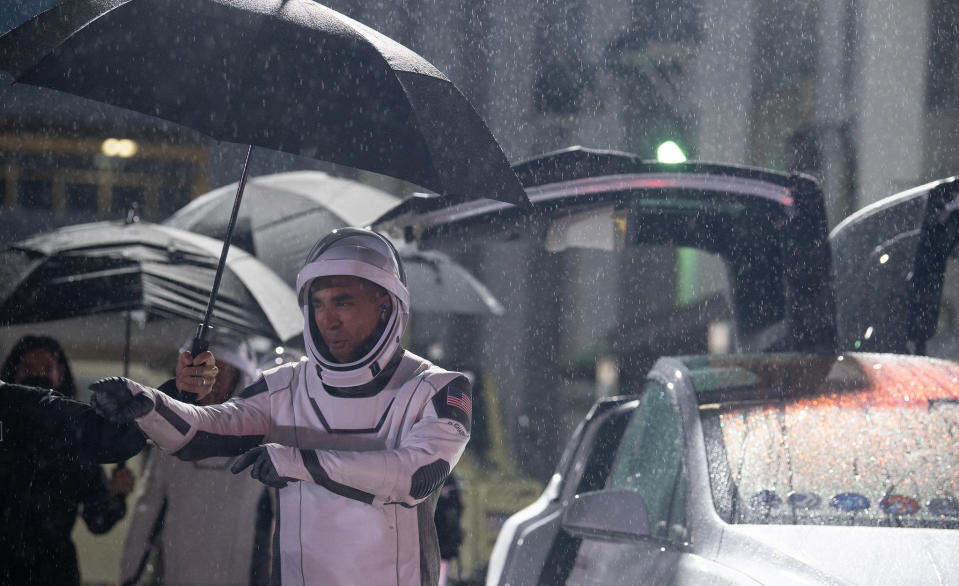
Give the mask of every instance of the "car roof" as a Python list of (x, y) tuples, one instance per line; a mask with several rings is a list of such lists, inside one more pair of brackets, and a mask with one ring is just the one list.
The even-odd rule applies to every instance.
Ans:
[(959, 365), (951, 361), (920, 356), (853, 352), (844, 354), (767, 353), (759, 354), (685, 356), (659, 359), (662, 365), (678, 363), (677, 376), (685, 376), (698, 404), (760, 403), (773, 400), (791, 399), (828, 393), (836, 398), (849, 393), (889, 393), (892, 389), (913, 402), (939, 399), (948, 400), (955, 395), (959, 382)]
[(681, 173), (685, 172), (735, 176), (763, 181), (788, 187), (790, 179), (788, 174), (765, 169), (739, 165), (719, 164), (700, 162), (668, 163), (643, 159), (636, 155), (620, 151), (595, 149), (574, 146), (528, 158), (514, 164), (513, 169), (525, 187), (572, 180), (579, 178), (600, 175), (671, 172)]

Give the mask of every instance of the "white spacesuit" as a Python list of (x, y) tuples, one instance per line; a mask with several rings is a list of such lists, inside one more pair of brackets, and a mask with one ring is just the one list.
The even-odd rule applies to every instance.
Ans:
[[(308, 360), (271, 369), (233, 400), (211, 407), (190, 406), (126, 379), (91, 387), (101, 399), (99, 410), (109, 416), (112, 410), (104, 405), (121, 390), (149, 410), (136, 421), (156, 443), (186, 460), (258, 451), (265, 455), (252, 465), (254, 477), (279, 479), (277, 522), (273, 550), (273, 584), (435, 584), (439, 575), (439, 551), (433, 518), (437, 491), (463, 452), (470, 435), (471, 389), (465, 376), (442, 369), (402, 349), (400, 343), (408, 319), (409, 298), (401, 261), (391, 242), (368, 230), (338, 229), (318, 243), (298, 277), (297, 287), (306, 325), (304, 332)], [(331, 275), (354, 275), (373, 282), (389, 292), (390, 306), (384, 304), (383, 327), (365, 355), (347, 365), (336, 361), (318, 331), (310, 305), (310, 284), (316, 278)]]

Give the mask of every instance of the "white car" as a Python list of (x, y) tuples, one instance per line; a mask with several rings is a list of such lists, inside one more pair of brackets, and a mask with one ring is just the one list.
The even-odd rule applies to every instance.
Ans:
[(521, 585), (552, 584), (946, 584), (959, 578), (959, 498), (959, 363), (925, 357), (851, 353), (838, 355), (780, 354), (705, 356), (660, 359), (649, 374), (645, 389), (639, 396), (601, 401), (571, 443), (568, 455), (541, 500), (512, 517), (501, 531), (486, 584)]
[(644, 388), (636, 394), (599, 401), (581, 424), (541, 499), (509, 519), (499, 535), (487, 576), (487, 585), (562, 584), (959, 584), (959, 419), (959, 306), (959, 213), (959, 179), (949, 178), (900, 193), (853, 214), (833, 231), (828, 240), (832, 265), (827, 282), (835, 292), (836, 350), (824, 354), (787, 353), (661, 358), (649, 373)]

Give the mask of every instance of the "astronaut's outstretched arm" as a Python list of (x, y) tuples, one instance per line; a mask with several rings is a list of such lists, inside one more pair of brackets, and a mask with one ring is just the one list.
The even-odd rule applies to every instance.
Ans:
[(457, 377), (436, 392), (421, 416), (395, 449), (367, 451), (323, 450), (300, 449), (274, 444), (259, 446), (239, 459), (232, 468), (237, 472), (248, 466), (253, 466), (252, 475), (269, 485), (280, 487), (291, 481), (304, 481), (316, 483), (339, 495), (371, 504), (398, 503), (413, 507), (440, 487), (461, 456), (469, 439), (471, 415), (471, 393), (469, 381), (464, 377)]
[(193, 460), (216, 456), (232, 456), (241, 454), (261, 443), (270, 431), (269, 392), (265, 392), (266, 384), (262, 378), (255, 382), (233, 399), (222, 404), (200, 407), (175, 400), (158, 390), (121, 377), (113, 377), (95, 382), (89, 388), (94, 392), (90, 402), (101, 415), (113, 421), (134, 421), (159, 446), (185, 460)]

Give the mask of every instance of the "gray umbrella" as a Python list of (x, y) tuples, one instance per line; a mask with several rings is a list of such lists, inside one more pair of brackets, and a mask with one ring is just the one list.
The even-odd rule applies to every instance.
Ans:
[[(297, 273), (314, 243), (333, 229), (346, 226), (365, 226), (380, 214), (400, 201), (391, 194), (355, 181), (334, 177), (318, 171), (298, 171), (254, 177), (247, 182), (233, 235), (234, 244), (259, 258), (290, 285), (294, 287)], [(162, 223), (216, 238), (222, 238), (228, 229), (229, 213), (237, 187), (234, 183), (201, 195), (180, 209)]]
[[(0, 326), (57, 320), (104, 313), (144, 310), (151, 316), (196, 319), (203, 314), (218, 262), (221, 243), (215, 239), (162, 225), (146, 223), (99, 222), (66, 227), (13, 244), (0, 254)], [(218, 326), (283, 341), (296, 337), (302, 331), (302, 317), (293, 291), (265, 265), (241, 250), (232, 250), (227, 258), (220, 293), (220, 301), (214, 314)]]
[(411, 247), (400, 247), (399, 252), (403, 259), (409, 285), (412, 306), (414, 310), (444, 313), (487, 315), (503, 315), (504, 308), (487, 288), (463, 267), (441, 252), (433, 250), (421, 251)]
[[(248, 181), (233, 235), (235, 244), (253, 254), (269, 266), (289, 285), (295, 286), (296, 275), (311, 248), (318, 239), (333, 229), (348, 226), (365, 226), (399, 202), (393, 195), (361, 183), (313, 171), (299, 171), (254, 177)], [(447, 256), (437, 251), (418, 251), (414, 248), (402, 247), (399, 251), (406, 264), (413, 311), (497, 315), (504, 309), (482, 283)], [(215, 237), (225, 234), (229, 219), (228, 208), (232, 203), (236, 183), (218, 188), (197, 198), (165, 220), (165, 224)]]

